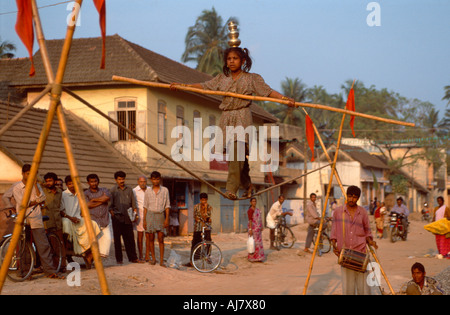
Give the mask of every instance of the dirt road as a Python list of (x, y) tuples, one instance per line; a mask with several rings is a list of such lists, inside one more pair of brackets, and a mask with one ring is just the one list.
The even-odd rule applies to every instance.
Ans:
[[(191, 268), (182, 266), (178, 269), (146, 264), (133, 264), (115, 265), (114, 254), (103, 262), (111, 295), (186, 295), (302, 295), (311, 259), (311, 254), (305, 254), (303, 250), (307, 224), (301, 224), (292, 228), (297, 239), (293, 248), (279, 251), (265, 250), (268, 259), (263, 263), (249, 263), (246, 258), (246, 234), (221, 234), (213, 235), (213, 239), (223, 251), (224, 261), (219, 271), (209, 274), (202, 274)], [(435, 259), (436, 249), (434, 236), (422, 228), (424, 223), (412, 220), (408, 240), (392, 243), (387, 239), (377, 240), (379, 247), (377, 254), (391, 284), (396, 292), (402, 284), (411, 278), (410, 268), (413, 263), (420, 262), (425, 266), (428, 276), (435, 276), (450, 266), (450, 259)], [(79, 286), (69, 286), (68, 281), (48, 279), (38, 275), (31, 281), (16, 283), (6, 280), (1, 294), (19, 295), (23, 294), (44, 295), (50, 294), (91, 295), (102, 294), (95, 269), (89, 270), (81, 269)], [(332, 252), (315, 258), (312, 274), (307, 290), (308, 295), (341, 295), (340, 268), (337, 264), (337, 258)], [(190, 250), (190, 238), (180, 237), (176, 238), (167, 238), (166, 259), (172, 250), (180, 255), (183, 263), (187, 263)], [(269, 232), (266, 228), (263, 233), (264, 245), (267, 249), (269, 242)], [(390, 292), (383, 277), (380, 283), (385, 292)], [(77, 280), (68, 274), (68, 280)]]

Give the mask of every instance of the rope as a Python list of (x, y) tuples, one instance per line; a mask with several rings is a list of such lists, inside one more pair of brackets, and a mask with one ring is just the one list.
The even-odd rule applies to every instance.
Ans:
[(284, 184), (288, 183), (315, 172), (330, 165), (330, 163), (320, 168), (318, 168), (310, 172), (294, 178), (293, 179), (289, 179), (283, 182), (263, 190), (259, 191), (251, 196), (233, 199), (216, 187), (210, 183), (206, 181), (197, 175), (193, 172), (174, 160), (163, 152), (139, 136), (134, 132), (127, 128), (99, 110), (88, 102), (67, 88), (63, 86), (62, 88), (64, 92), (68, 93), (68, 94), (87, 106), (122, 130), (126, 132), (131, 135), (144, 144), (186, 172), (218, 193), (227, 199), (234, 200), (246, 200), (278, 187)]

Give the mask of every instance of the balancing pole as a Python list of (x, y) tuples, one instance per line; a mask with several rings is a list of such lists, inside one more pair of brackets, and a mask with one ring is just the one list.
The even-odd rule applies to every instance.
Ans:
[[(323, 105), (317, 104), (295, 102), (295, 107), (307, 107), (314, 108), (347, 114), (352, 116), (356, 116), (373, 120), (375, 120), (392, 124), (414, 127), (414, 123), (405, 122), (396, 120), (383, 118), (375, 116), (343, 109)], [(187, 91), (203, 94), (232, 97), (256, 101), (266, 101), (275, 102), (288, 105), (289, 101), (266, 97), (252, 96), (229, 92), (217, 91), (213, 91), (189, 87), (180, 85), (176, 85), (176, 89)], [(112, 79), (115, 81), (120, 81), (140, 85), (159, 88), (170, 88), (170, 84), (159, 83), (139, 80), (113, 75)]]

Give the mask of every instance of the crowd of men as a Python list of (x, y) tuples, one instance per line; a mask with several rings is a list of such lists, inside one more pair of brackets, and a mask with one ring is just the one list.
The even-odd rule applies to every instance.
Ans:
[[(132, 263), (143, 263), (147, 261), (152, 264), (156, 264), (154, 240), (158, 239), (160, 253), (159, 262), (164, 267), (164, 236), (169, 224), (170, 199), (168, 189), (161, 184), (161, 174), (156, 171), (151, 174), (150, 180), (153, 185), (149, 186), (147, 177), (143, 175), (138, 178), (138, 185), (132, 188), (126, 184), (126, 173), (118, 170), (114, 175), (116, 184), (110, 189), (100, 186), (100, 177), (96, 174), (89, 174), (86, 179), (88, 186), (84, 193), (93, 229), (96, 236), (101, 257), (108, 257), (113, 242), (116, 262), (123, 265), (122, 242), (128, 259)], [(63, 257), (67, 257), (67, 261), (71, 263), (73, 255), (83, 257), (87, 269), (91, 268), (93, 256), (90, 248), (91, 244), (80, 206), (74, 183), (70, 175), (65, 177), (64, 181), (67, 188), (63, 191), (63, 183), (54, 172), (44, 174), (44, 179), (42, 183), (34, 182), (26, 211), (26, 223), (30, 230), (40, 259), (42, 271), (50, 278), (64, 278), (63, 274), (55, 269), (51, 254), (51, 245), (45, 233), (54, 232), (63, 243)], [(3, 195), (2, 200), (6, 207), (15, 208), (18, 213), (21, 206), (31, 169), (31, 164), (25, 164), (22, 168), (22, 180), (13, 184), (7, 192)], [(66, 267), (66, 260), (64, 258), (60, 269), (64, 272)], [(144, 237), (146, 241), (146, 252), (143, 252)], [(137, 230), (137, 243), (134, 230)]]

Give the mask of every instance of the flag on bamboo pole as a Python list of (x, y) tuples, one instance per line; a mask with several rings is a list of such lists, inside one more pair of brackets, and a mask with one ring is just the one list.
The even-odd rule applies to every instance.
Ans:
[(94, 4), (98, 11), (100, 16), (99, 18), (101, 31), (102, 39), (102, 56), (100, 68), (105, 70), (105, 57), (106, 29), (106, 7), (105, 0), (93, 0)]
[(34, 76), (35, 70), (33, 59), (34, 30), (33, 27), (33, 17), (31, 1), (27, 0), (16, 0), (18, 11), (15, 29), (19, 37), (27, 49), (29, 53), (30, 57), (31, 65), (29, 76)]
[[(350, 90), (348, 97), (347, 103), (346, 105), (346, 109), (351, 111), (355, 111), (355, 104), (354, 93), (353, 86)], [(350, 121), (350, 128), (351, 126), (353, 136), (355, 137), (354, 126), (354, 124), (355, 116), (351, 116)]]
[(313, 123), (309, 115), (306, 115), (306, 138), (309, 146), (312, 153), (312, 156), (311, 161), (314, 161), (314, 140), (315, 142), (314, 134)]

